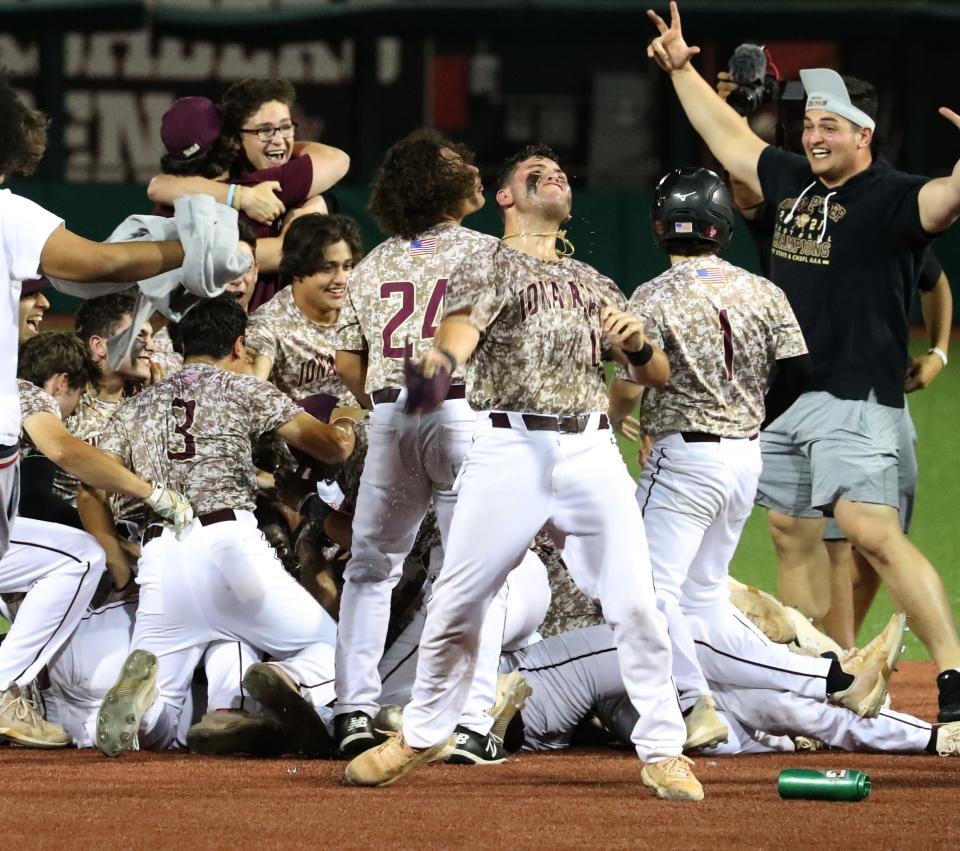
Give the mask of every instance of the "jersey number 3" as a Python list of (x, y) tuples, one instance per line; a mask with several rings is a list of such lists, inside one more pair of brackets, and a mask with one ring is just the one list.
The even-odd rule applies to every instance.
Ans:
[(186, 460), (196, 456), (196, 448), (195, 439), (189, 430), (194, 420), (196, 400), (183, 400), (175, 397), (171, 402), (172, 414), (175, 420), (179, 420), (182, 414), (183, 422), (174, 426), (174, 431), (183, 437), (183, 451), (174, 452), (168, 449), (167, 454), (169, 460)]
[[(413, 313), (415, 308), (416, 287), (412, 281), (392, 281), (381, 283), (380, 299), (388, 299), (399, 293), (401, 302), (398, 310), (386, 324), (382, 332), (383, 342), (383, 357), (400, 359), (413, 354), (413, 344), (409, 342), (403, 343), (394, 339), (394, 335)], [(432, 339), (437, 331), (436, 320), (447, 286), (448, 278), (441, 278), (436, 281), (427, 304), (420, 333), (420, 339)]]

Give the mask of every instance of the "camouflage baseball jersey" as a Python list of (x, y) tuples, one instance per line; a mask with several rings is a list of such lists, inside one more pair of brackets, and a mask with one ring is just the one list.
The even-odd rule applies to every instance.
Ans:
[[(88, 389), (82, 396), (76, 411), (64, 421), (64, 425), (71, 434), (91, 445), (98, 446), (100, 436), (113, 413), (119, 405), (120, 401), (106, 401), (98, 399)], [(79, 484), (78, 480), (59, 468), (54, 479), (54, 494), (76, 508), (76, 495)], [(139, 507), (143, 504), (138, 500), (131, 500), (131, 504), (135, 503)]]
[(544, 638), (605, 622), (598, 602), (587, 597), (574, 582), (562, 560), (560, 552), (548, 534), (542, 529), (535, 538), (532, 549), (545, 565), (551, 593), (551, 601), (543, 622), (538, 630)]
[(294, 419), (303, 410), (285, 394), (255, 377), (222, 370), (209, 364), (189, 363), (180, 372), (122, 402), (101, 438), (100, 447), (119, 456), (125, 464), (146, 480), (159, 481), (185, 495), (199, 516), (223, 508), (254, 510), (257, 485), (251, 454), (251, 440)]
[(563, 414), (578, 414), (606, 410), (608, 403), (602, 361), (606, 347), (598, 314), (606, 304), (623, 310), (626, 300), (614, 283), (591, 267), (568, 257), (553, 261), (542, 260), (497, 242), (473, 254), (451, 275), (446, 298), (446, 313), (470, 309), (470, 321), (481, 333), (481, 340), (472, 358), (468, 399), (474, 409)]
[(151, 361), (162, 367), (166, 377), (180, 371), (183, 365), (183, 356), (174, 351), (168, 328), (164, 327), (155, 333), (152, 338), (155, 349), (151, 356)]
[[(764, 400), (774, 362), (808, 352), (799, 325), (783, 291), (766, 279), (739, 268), (713, 255), (686, 259), (637, 289), (630, 298), (629, 309), (643, 320), (648, 339), (665, 350), (673, 373), (666, 387), (646, 390), (641, 408), (642, 430), (650, 435), (690, 430), (739, 439), (756, 434), (764, 418)], [(627, 376), (621, 367), (618, 376)]]
[(373, 249), (353, 270), (339, 319), (337, 349), (353, 351), (366, 351), (368, 359), (365, 388), (368, 393), (387, 387), (402, 387), (404, 382), (403, 366), (405, 351), (416, 358), (432, 347), (432, 340), (442, 315), (442, 308), (450, 275), (463, 260), (481, 247), (496, 244), (495, 238), (452, 223), (442, 223), (425, 230), (414, 242), (394, 236)]
[(247, 348), (256, 354), (269, 357), (273, 362), (269, 380), (281, 390), (297, 401), (320, 394), (336, 397), (342, 404), (357, 404), (335, 371), (335, 354), (337, 347), (337, 326), (324, 326), (310, 320), (296, 305), (293, 295), (293, 286), (285, 288), (262, 306), (250, 318), (246, 334)]
[[(58, 420), (62, 419), (60, 408), (56, 401), (42, 388), (22, 379), (17, 379), (17, 386), (20, 400), (21, 418), (21, 423), (34, 414), (45, 413), (53, 414)], [(21, 428), (21, 457), (39, 453), (26, 430)]]

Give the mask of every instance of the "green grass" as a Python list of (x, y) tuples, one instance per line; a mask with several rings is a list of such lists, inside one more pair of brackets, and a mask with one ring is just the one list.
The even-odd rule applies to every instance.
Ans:
[[(917, 447), (919, 478), (911, 539), (939, 570), (952, 604), (955, 618), (960, 619), (960, 541), (955, 524), (960, 520), (960, 482), (958, 461), (957, 425), (960, 421), (960, 371), (951, 363), (928, 389), (909, 395), (909, 404), (919, 437)], [(777, 589), (776, 557), (767, 528), (765, 512), (757, 507), (746, 525), (740, 544), (731, 566), (731, 573), (740, 580), (774, 593)], [(857, 640), (863, 644), (883, 627), (893, 610), (889, 595), (882, 588)], [(929, 654), (910, 632), (904, 659), (929, 659)], [(637, 475), (636, 447), (620, 439), (621, 449), (633, 475)], [(925, 351), (927, 346), (918, 340), (910, 344), (914, 354)]]

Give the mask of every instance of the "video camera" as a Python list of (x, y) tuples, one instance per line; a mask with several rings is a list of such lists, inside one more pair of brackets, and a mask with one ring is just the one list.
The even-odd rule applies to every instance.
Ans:
[(802, 100), (804, 96), (802, 84), (798, 81), (784, 81), (768, 50), (762, 46), (753, 44), (741, 44), (735, 50), (730, 59), (728, 68), (732, 79), (739, 86), (727, 97), (727, 103), (742, 116), (748, 117), (754, 114), (763, 104), (774, 103), (778, 105), (785, 100)]

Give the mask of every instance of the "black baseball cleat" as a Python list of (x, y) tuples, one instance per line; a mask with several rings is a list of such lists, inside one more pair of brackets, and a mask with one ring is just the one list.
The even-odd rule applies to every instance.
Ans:
[(340, 758), (351, 759), (379, 744), (385, 740), (385, 736), (377, 731), (374, 727), (373, 719), (364, 712), (359, 710), (352, 712), (336, 715), (334, 719), (334, 736), (337, 746), (337, 753)]
[(241, 684), (260, 703), (265, 717), (276, 724), (286, 737), (291, 747), (303, 757), (316, 759), (329, 758), (332, 754), (332, 743), (322, 720), (311, 703), (302, 697), (299, 688), (285, 671), (270, 663), (257, 663), (248, 667)]
[(960, 669), (949, 669), (939, 674), (937, 678), (937, 683), (939, 695), (939, 705), (938, 722), (943, 724), (960, 721)]
[(455, 729), (452, 739), (453, 749), (445, 762), (452, 764), (471, 765), (495, 765), (505, 762), (507, 758), (507, 753), (500, 738), (493, 734), (482, 735), (459, 724)]

